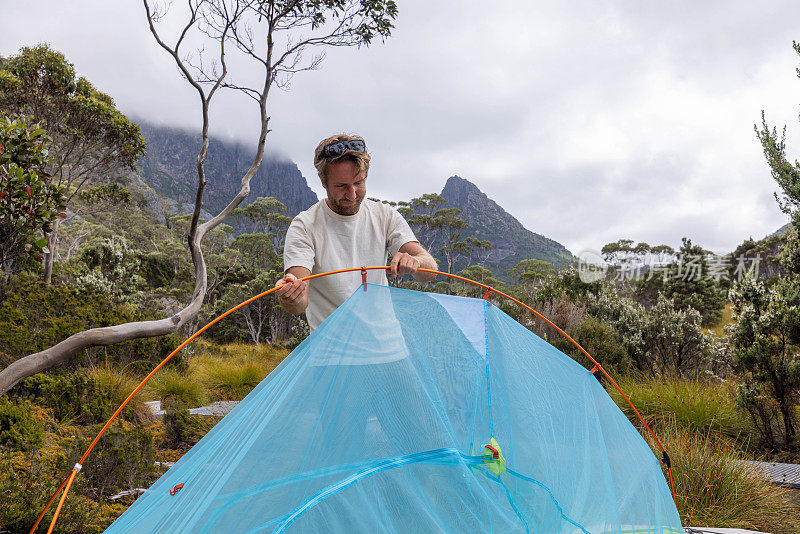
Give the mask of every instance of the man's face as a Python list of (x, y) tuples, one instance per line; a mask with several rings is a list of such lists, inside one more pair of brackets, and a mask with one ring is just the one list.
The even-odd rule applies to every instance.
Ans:
[(328, 168), (327, 184), (323, 180), (323, 185), (327, 192), (327, 202), (332, 211), (341, 215), (353, 215), (357, 213), (366, 193), (365, 178), (363, 173), (359, 171), (358, 165), (352, 161), (345, 160), (332, 163)]

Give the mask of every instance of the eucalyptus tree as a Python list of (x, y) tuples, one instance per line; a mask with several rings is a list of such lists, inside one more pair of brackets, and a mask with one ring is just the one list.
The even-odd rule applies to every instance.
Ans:
[[(135, 163), (144, 152), (145, 146), (139, 127), (118, 110), (110, 96), (98, 90), (85, 78), (76, 76), (75, 70), (62, 53), (51, 49), (46, 43), (31, 47), (23, 47), (18, 54), (5, 59), (0, 67), (0, 109), (11, 116), (29, 116), (47, 132), (50, 161), (48, 165), (49, 182), (63, 194), (65, 207), (69, 208), (72, 201), (81, 195), (92, 181), (105, 184), (116, 179), (120, 173), (134, 168)], [(44, 258), (44, 278), (47, 283), (51, 282), (53, 262), (57, 254), (60, 218), (56, 218), (47, 233), (47, 246)], [(94, 187), (92, 193), (93, 199), (106, 198), (115, 202), (125, 193), (116, 188)]]
[(693, 245), (691, 240), (684, 237), (678, 253), (678, 261), (671, 263), (666, 270), (663, 288), (665, 296), (673, 300), (678, 308), (682, 310), (696, 309), (702, 316), (703, 326), (708, 327), (717, 323), (722, 317), (722, 310), (726, 303), (727, 291), (712, 271), (710, 261), (712, 254), (698, 245)]
[[(326, 47), (367, 46), (376, 38), (385, 39), (390, 35), (398, 11), (393, 0), (187, 0), (183, 12), (171, 11), (166, 5), (143, 0), (146, 21), (155, 41), (175, 63), (181, 75), (194, 90), (202, 123), (200, 144), (196, 161), (197, 183), (193, 213), (186, 238), (194, 269), (195, 286), (191, 300), (179, 311), (169, 317), (158, 320), (138, 322), (80, 332), (41, 352), (24, 357), (0, 371), (0, 393), (5, 392), (21, 379), (63, 362), (89, 346), (111, 344), (137, 338), (159, 336), (174, 332), (195, 318), (202, 307), (208, 288), (208, 274), (201, 244), (204, 236), (224, 221), (249, 194), (251, 180), (261, 163), (269, 130), (269, 98), (272, 87), (286, 87), (293, 74), (320, 67)], [(252, 99), (258, 111), (253, 115), (260, 123), (250, 166), (243, 174), (240, 189), (223, 209), (207, 221), (199, 221), (207, 180), (205, 164), (210, 138), (210, 108), (222, 90), (236, 91)], [(237, 72), (240, 63), (230, 60), (234, 53), (250, 63)], [(191, 54), (186, 51), (193, 45), (197, 46)], [(170, 27), (177, 30), (168, 38)], [(256, 71), (259, 78), (253, 82)]]
[(258, 197), (255, 201), (244, 207), (238, 207), (231, 212), (239, 232), (252, 234), (263, 233), (269, 236), (269, 238), (276, 250), (280, 249), (285, 238), (286, 231), (292, 220), (291, 217), (284, 215), (287, 209), (285, 205), (273, 197)]
[(414, 198), (409, 202), (400, 202), (398, 210), (407, 220), (421, 244), (427, 250), (432, 250), (438, 233), (434, 215), (443, 205), (447, 203), (446, 199), (437, 193), (427, 193), (420, 197)]
[(462, 233), (470, 225), (460, 217), (462, 211), (458, 208), (442, 208), (433, 213), (432, 226), (441, 237), (443, 243), (440, 249), (440, 253), (444, 256), (447, 264), (447, 272), (452, 273), (454, 269), (459, 247), (457, 247)]
[(479, 265), (483, 265), (493, 249), (492, 243), (488, 240), (481, 240), (473, 236), (469, 236), (465, 240), (457, 242), (454, 246), (454, 252), (458, 258), (462, 257), (466, 258), (466, 267), (473, 265), (473, 257), (476, 259)]
[(508, 275), (517, 279), (522, 286), (526, 294), (529, 298), (533, 298), (539, 284), (549, 276), (556, 272), (551, 263), (542, 260), (534, 259), (525, 259), (517, 263), (512, 269), (508, 270)]

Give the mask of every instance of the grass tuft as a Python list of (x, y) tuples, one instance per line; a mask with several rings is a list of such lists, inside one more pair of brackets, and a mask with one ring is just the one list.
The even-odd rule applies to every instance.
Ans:
[(704, 431), (678, 426), (674, 421), (662, 426), (660, 439), (671, 457), (679, 510), (683, 524), (689, 526), (708, 526), (720, 528), (736, 528), (756, 530), (778, 534), (800, 533), (800, 506), (793, 502), (791, 495), (792, 490), (770, 484), (763, 476), (743, 461), (743, 456), (732, 441), (708, 430)]
[[(730, 385), (723, 383), (704, 382), (696, 379), (672, 378), (652, 378), (636, 379), (624, 377), (617, 382), (651, 427), (660, 428), (666, 423), (673, 421), (679, 426), (701, 431), (707, 431), (745, 442), (755, 439), (752, 427), (746, 416), (736, 410), (735, 393)], [(613, 387), (607, 387), (609, 394), (628, 417), (638, 425), (638, 419), (630, 406)]]
[(208, 390), (212, 400), (241, 400), (281, 362), (288, 352), (284, 349), (275, 348), (268, 346), (257, 346), (242, 344), (231, 344), (223, 346), (221, 350), (201, 351), (190, 360), (189, 369), (193, 379), (202, 384)]
[(195, 407), (202, 406), (207, 401), (207, 396), (203, 386), (190, 375), (185, 375), (175, 370), (167, 369), (162, 369), (150, 379), (146, 386), (147, 396), (152, 399), (164, 402), (168, 400), (179, 400), (184, 406), (191, 407)]
[[(140, 380), (123, 370), (104, 365), (105, 366), (92, 366), (86, 370), (86, 376), (95, 382), (101, 390), (108, 393), (114, 409), (121, 404), (138, 385)], [(135, 410), (142, 405), (142, 394), (137, 394), (127, 406)]]
[(268, 372), (263, 366), (255, 362), (248, 362), (242, 363), (221, 361), (207, 369), (205, 381), (213, 396), (220, 399), (239, 400), (243, 398), (267, 376)]

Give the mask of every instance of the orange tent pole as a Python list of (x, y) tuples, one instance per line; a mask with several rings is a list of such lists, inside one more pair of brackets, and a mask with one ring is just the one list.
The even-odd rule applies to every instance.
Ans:
[(59, 502), (55, 511), (54, 516), (50, 524), (48, 529), (47, 534), (51, 534), (53, 530), (61, 509), (64, 503), (69, 490), (72, 483), (79, 470), (80, 469), (75, 468), (70, 474), (66, 482), (66, 486)]
[(72, 471), (61, 483), (46, 504), (44, 508), (37, 518), (30, 532), (33, 533), (36, 529), (43, 518), (46, 511), (55, 499), (60, 491), (65, 486), (69, 479), (72, 475)]
[[(285, 284), (269, 289), (246, 300), (215, 318), (185, 340), (148, 374), (121, 404), (102, 428), (81, 457), (75, 468), (61, 484), (43, 509), (29, 533), (34, 533), (44, 515), (62, 487), (66, 486), (48, 530), (48, 534), (52, 532), (60, 510), (64, 503), (68, 492), (75, 477), (88, 456), (115, 419), (149, 380), (176, 354), (202, 333), (212, 326), (240, 308), (281, 288)], [(564, 336), (595, 364), (595, 365), (614, 386), (632, 408), (652, 437), (662, 453), (666, 454), (664, 448), (640, 413), (619, 386), (600, 364), (579, 344), (564, 331), (540, 313), (518, 300), (489, 286), (461, 276), (429, 269), (421, 268), (417, 271), (430, 273), (449, 277), (473, 284), (504, 297), (524, 308), (545, 321)], [(390, 270), (390, 266), (373, 266), (342, 269), (312, 275), (298, 279), (306, 281), (325, 276), (347, 272), (373, 270), (377, 269)], [(671, 466), (667, 465), (672, 496), (677, 507)]]

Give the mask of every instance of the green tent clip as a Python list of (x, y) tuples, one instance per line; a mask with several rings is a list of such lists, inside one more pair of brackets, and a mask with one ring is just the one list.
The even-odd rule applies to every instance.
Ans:
[(489, 444), (485, 445), (483, 454), (484, 458), (483, 462), (497, 475), (507, 470), (506, 461), (499, 445), (495, 438), (491, 438)]

